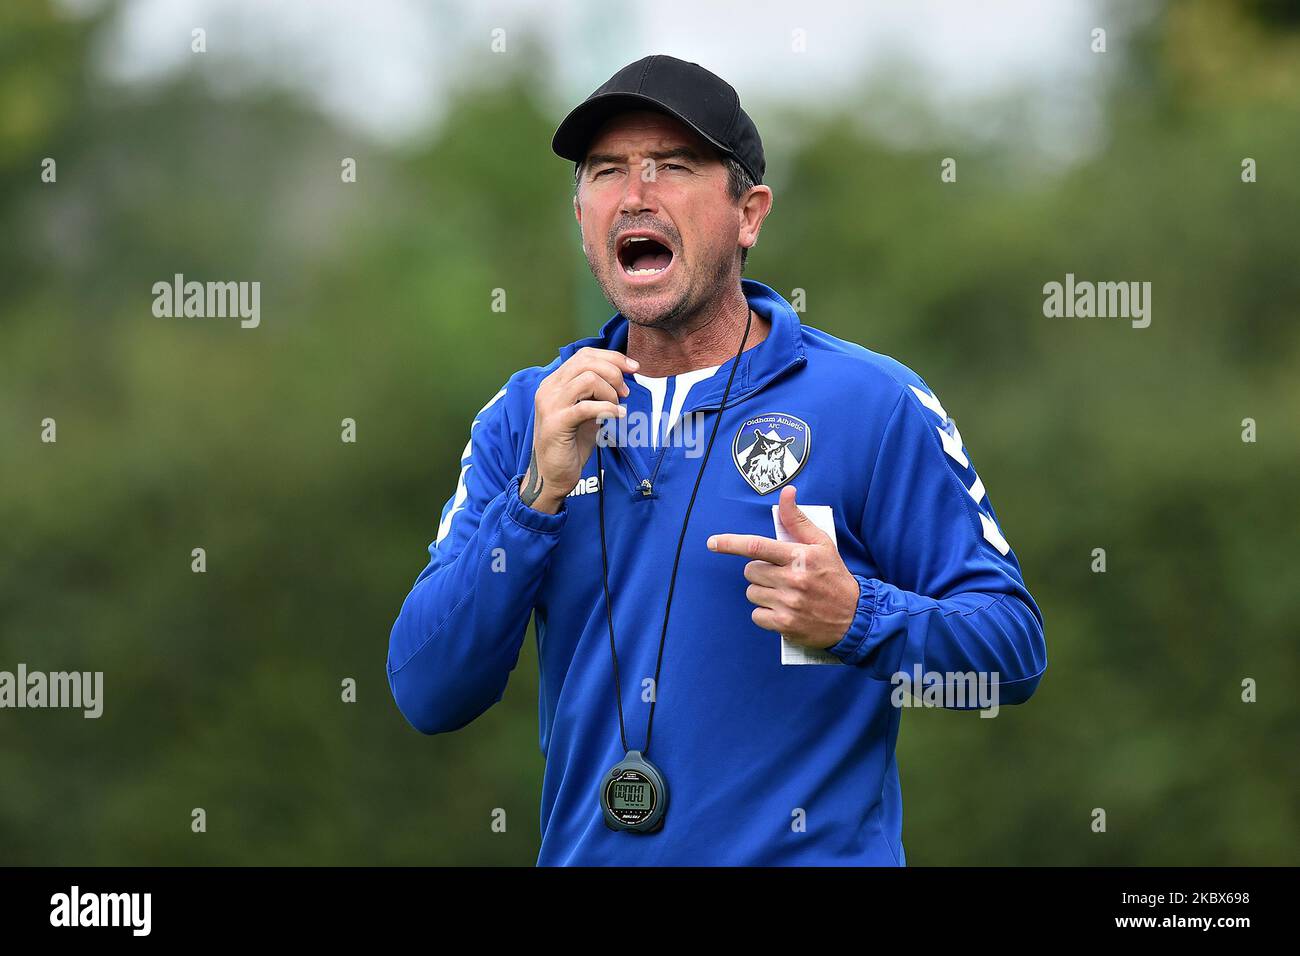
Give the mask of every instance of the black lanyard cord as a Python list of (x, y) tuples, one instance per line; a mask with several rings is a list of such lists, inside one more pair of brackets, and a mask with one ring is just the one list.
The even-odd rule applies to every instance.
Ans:
[[(721, 420), (733, 380), (746, 344), (753, 316), (751, 309), (747, 316), (745, 330), (730, 373), (697, 477), (688, 503), (677, 546), (670, 581), (656, 665), (653, 694), (647, 726), (646, 741), (642, 753), (649, 754), (655, 709), (659, 694), (659, 685), (671, 604), (680, 557), (692, 510)], [(621, 684), (614, 635), (608, 577), (608, 563), (605, 532), (604, 499), (604, 471), (599, 441), (596, 446), (598, 481), (598, 501), (602, 562), (602, 579), (606, 608), (621, 742), (625, 751), (630, 751), (627, 740), (621, 697)]]

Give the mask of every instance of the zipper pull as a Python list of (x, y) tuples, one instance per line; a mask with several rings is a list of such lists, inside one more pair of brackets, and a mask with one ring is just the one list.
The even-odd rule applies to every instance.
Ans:
[(643, 496), (651, 496), (653, 489), (650, 479), (643, 479), (640, 484), (640, 489)]

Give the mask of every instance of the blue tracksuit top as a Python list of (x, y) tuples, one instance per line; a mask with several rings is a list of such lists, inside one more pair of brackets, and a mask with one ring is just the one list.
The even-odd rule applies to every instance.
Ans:
[[(626, 351), (627, 321), (616, 313), (595, 336), (566, 345), (549, 365), (517, 371), (473, 419), (454, 496), (446, 503), (430, 554), (392, 627), (386, 670), (398, 709), (417, 730), (431, 734), (457, 730), (500, 700), (533, 614), (538, 648), (540, 748), (545, 758), (539, 864), (690, 865), (848, 864), (903, 865), (901, 790), (894, 750), (901, 716), (892, 675), (984, 673), (998, 682), (999, 704), (1021, 703), (1032, 695), (1047, 665), (1042, 619), (954, 422), (929, 386), (909, 367), (803, 324), (783, 297), (760, 282), (741, 280), (749, 306), (772, 322), (768, 338), (743, 353), (688, 525), (674, 593), (649, 757), (663, 772), (670, 792), (663, 830), (649, 835), (611, 831), (603, 824), (597, 789), (604, 774), (622, 758), (602, 582), (595, 452), (557, 515), (534, 511), (518, 498), (533, 440), (534, 396), (538, 383), (583, 345)], [(688, 391), (677, 431), (684, 436), (691, 412), (702, 412), (696, 443), (646, 440), (602, 447), (611, 600), (629, 746), (641, 750), (673, 557), (687, 504), (735, 356)], [(831, 506), (839, 553), (861, 587), (855, 617), (826, 664), (782, 664), (781, 637), (752, 623), (741, 557), (709, 552), (705, 540), (714, 533), (774, 535), (772, 507), (785, 483), (796, 485), (799, 504)], [(633, 407), (648, 394), (630, 380)]]

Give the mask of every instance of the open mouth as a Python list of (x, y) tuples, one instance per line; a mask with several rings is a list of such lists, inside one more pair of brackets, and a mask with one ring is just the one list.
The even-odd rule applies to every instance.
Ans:
[(619, 262), (625, 274), (633, 278), (646, 278), (656, 276), (666, 271), (670, 266), (674, 257), (673, 252), (664, 244), (651, 236), (641, 235), (625, 236), (620, 242), (617, 252)]

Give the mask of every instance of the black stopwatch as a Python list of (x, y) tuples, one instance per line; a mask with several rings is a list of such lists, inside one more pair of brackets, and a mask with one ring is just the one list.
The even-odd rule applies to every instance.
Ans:
[(611, 829), (640, 833), (653, 833), (661, 828), (668, 800), (667, 784), (657, 768), (642, 756), (641, 752), (633, 750), (627, 753), (626, 757), (612, 768), (601, 781), (600, 799), (606, 825)]

